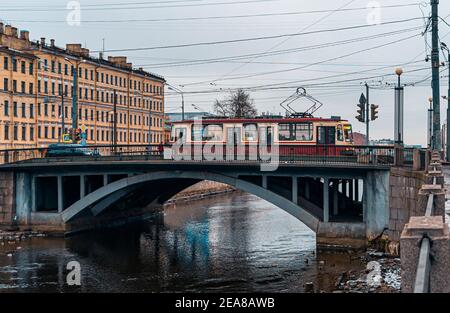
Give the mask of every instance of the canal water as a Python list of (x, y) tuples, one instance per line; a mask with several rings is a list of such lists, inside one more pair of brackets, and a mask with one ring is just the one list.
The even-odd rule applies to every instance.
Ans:
[[(144, 222), (124, 227), (91, 232), (69, 238), (32, 238), (19, 243), (0, 246), (0, 292), (219, 292), (304, 292), (306, 283), (313, 283), (315, 291), (332, 291), (340, 274), (350, 270), (360, 271), (363, 267), (359, 257), (346, 252), (319, 254), (315, 252), (315, 235), (306, 226), (280, 209), (254, 196), (242, 193), (234, 193), (199, 201), (167, 207), (163, 212), (157, 213)], [(76, 260), (81, 266), (81, 286), (75, 287), (66, 285), (67, 263)]]

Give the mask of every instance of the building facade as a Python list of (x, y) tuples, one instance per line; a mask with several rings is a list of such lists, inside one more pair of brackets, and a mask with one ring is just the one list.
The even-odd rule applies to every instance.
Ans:
[[(90, 56), (90, 52), (79, 44), (67, 44), (65, 49), (57, 47), (53, 39), (48, 44), (43, 37), (37, 42), (30, 41), (28, 31), (22, 30), (19, 35), (17, 28), (0, 23), (0, 149), (41, 147), (62, 141), (62, 134), (69, 132), (72, 127), (72, 121), (75, 116), (78, 122), (77, 127), (85, 131), (88, 144), (107, 145), (114, 143), (135, 145), (152, 143), (157, 144), (164, 142), (164, 91), (165, 81), (163, 77), (147, 72), (142, 69), (134, 69), (125, 57), (94, 58)], [(72, 109), (74, 97), (79, 101), (75, 101), (77, 109), (75, 113)], [(74, 91), (74, 80), (77, 75), (77, 87)]]

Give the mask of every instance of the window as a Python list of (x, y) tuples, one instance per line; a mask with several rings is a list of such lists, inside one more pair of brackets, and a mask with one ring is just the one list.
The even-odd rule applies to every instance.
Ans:
[(5, 125), (4, 128), (4, 140), (9, 140), (9, 125)]
[(9, 101), (5, 100), (4, 105), (4, 116), (9, 116)]
[(34, 128), (32, 125), (30, 128), (29, 137), (30, 141), (34, 141)]
[(244, 127), (244, 140), (247, 141), (257, 141), (258, 139), (257, 125), (255, 124), (245, 124)]
[(338, 125), (337, 128), (337, 140), (342, 142), (343, 140), (344, 142), (344, 137), (342, 125)]
[(64, 67), (64, 74), (67, 75), (68, 75), (68, 64), (65, 64)]
[(22, 128), (21, 137), (22, 141), (26, 141), (26, 126), (22, 126)]
[(26, 104), (24, 103), (22, 103), (22, 108), (21, 106), (22, 110), (22, 117), (25, 118), (26, 116)]
[(44, 138), (47, 139), (48, 137), (48, 126), (45, 126), (44, 129)]
[(279, 124), (279, 140), (282, 141), (311, 141), (313, 136), (313, 132), (312, 123), (291, 123), (287, 124)]
[(41, 116), (41, 103), (38, 103), (37, 106), (38, 112), (38, 116)]
[(21, 63), (21, 73), (25, 74), (26, 72), (26, 63), (27, 62), (23, 61)]
[(9, 82), (8, 78), (4, 78), (4, 91), (8, 91), (9, 89)]
[[(194, 125), (192, 128), (192, 139), (195, 141), (223, 141), (223, 129), (222, 125), (207, 125), (203, 126), (199, 125)], [(155, 124), (155, 119), (152, 124)]]
[(32, 62), (30, 62), (29, 67), (29, 75), (33, 75), (34, 70), (34, 66)]
[(14, 125), (13, 130), (13, 138), (14, 140), (18, 140), (18, 126), (16, 125)]
[(51, 71), (54, 73), (56, 70), (56, 63), (53, 59), (51, 62)]
[(34, 104), (31, 103), (29, 107), (29, 112), (30, 114), (29, 113), (30, 118), (34, 118)]
[(9, 59), (8, 57), (4, 57), (4, 69), (7, 70), (9, 69)]
[(14, 117), (18, 117), (18, 111), (17, 102), (13, 102), (13, 113)]
[(29, 83), (29, 94), (33, 94), (34, 92), (34, 87), (33, 83)]
[(17, 80), (13, 80), (13, 92), (16, 93), (17, 91)]
[(344, 129), (345, 141), (348, 142), (353, 142), (352, 126), (350, 125), (344, 125)]
[(13, 70), (15, 72), (17, 72), (17, 61), (14, 57), (12, 60)]
[[(177, 141), (179, 140), (183, 142), (186, 142), (186, 137), (187, 129), (185, 128), (173, 128), (172, 131), (172, 141)], [(153, 143), (153, 140), (152, 141)]]
[(41, 138), (41, 126), (38, 126), (37, 132), (38, 138)]
[(26, 93), (26, 85), (24, 81), (22, 81), (21, 84), (21, 93)]

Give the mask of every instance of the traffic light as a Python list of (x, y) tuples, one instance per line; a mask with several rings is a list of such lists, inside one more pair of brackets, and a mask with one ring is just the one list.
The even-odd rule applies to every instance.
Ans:
[(360, 103), (357, 105), (359, 109), (357, 110), (358, 116), (356, 116), (356, 119), (360, 122), (364, 123), (365, 121), (365, 112), (366, 112), (365, 108), (365, 104), (364, 103)]
[(377, 119), (378, 117), (379, 112), (378, 111), (379, 106), (377, 105), (372, 104), (371, 107), (371, 121), (373, 121)]

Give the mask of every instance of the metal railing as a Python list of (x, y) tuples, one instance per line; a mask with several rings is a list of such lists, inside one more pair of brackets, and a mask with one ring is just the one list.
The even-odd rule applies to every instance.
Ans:
[[(430, 285), (431, 263), (431, 241), (427, 234), (424, 234), (421, 241), (420, 248), (419, 257), (416, 275), (414, 289), (414, 293), (430, 293)], [(430, 217), (434, 215), (435, 209), (435, 195), (432, 193), (428, 195), (427, 204), (425, 212), (425, 217)], [(433, 179), (433, 185), (436, 185), (437, 181), (436, 176)], [(432, 170), (436, 170), (435, 166)]]
[(46, 148), (16, 149), (0, 150), (0, 164), (16, 163), (31, 160), (35, 162), (42, 162), (84, 160), (171, 160), (177, 160), (197, 162), (206, 162), (210, 161), (221, 162), (271, 162), (275, 160), (281, 163), (320, 164), (379, 166), (393, 166), (395, 162), (395, 150), (393, 146), (348, 146), (326, 145), (282, 145), (278, 146), (272, 145), (261, 147), (249, 144), (233, 145), (184, 144), (179, 146), (157, 145), (120, 145), (66, 146), (61, 146)]

